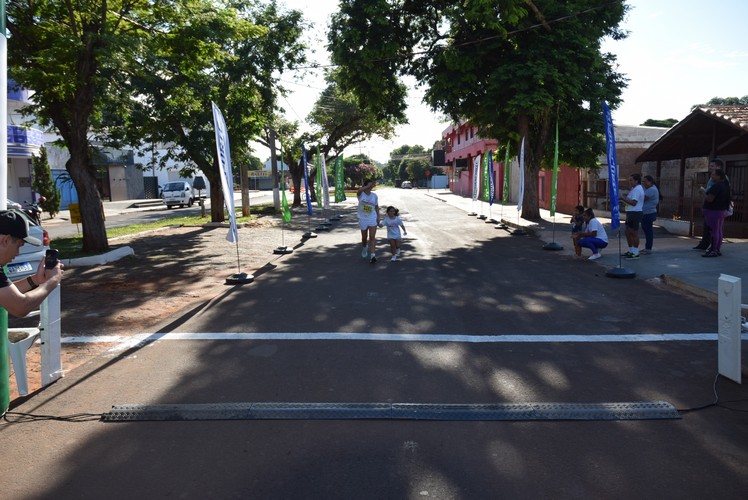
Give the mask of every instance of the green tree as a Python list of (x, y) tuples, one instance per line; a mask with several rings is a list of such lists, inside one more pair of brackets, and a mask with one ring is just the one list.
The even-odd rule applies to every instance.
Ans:
[(61, 200), (59, 192), (51, 174), (51, 170), (48, 161), (46, 148), (42, 145), (38, 156), (34, 155), (32, 160), (33, 168), (33, 179), (32, 186), (35, 191), (45, 198), (45, 201), (39, 204), (42, 209), (50, 214), (51, 219), (59, 213)]
[(667, 119), (648, 119), (640, 125), (643, 126), (662, 127), (669, 128), (678, 123), (678, 120), (671, 118)]
[(339, 78), (339, 70), (330, 70), (326, 76), (327, 86), (316, 102), (307, 119), (323, 142), (320, 149), (323, 154), (343, 152), (347, 147), (366, 141), (375, 135), (388, 140), (394, 133), (394, 124), (389, 120), (377, 118), (376, 113), (362, 107), (354, 94), (342, 90), (338, 82)]
[(692, 108), (700, 106), (718, 106), (727, 105), (727, 106), (742, 105), (743, 106), (748, 105), (748, 95), (739, 98), (737, 97), (729, 97), (725, 98), (719, 97), (715, 97), (711, 99), (704, 105), (697, 105)]
[[(301, 205), (300, 186), (303, 173), (299, 160), (301, 153), (301, 141), (308, 147), (319, 146), (320, 153), (325, 157), (326, 164), (330, 165), (336, 156), (343, 154), (346, 148), (378, 136), (388, 140), (394, 133), (394, 126), (397, 121), (391, 118), (381, 118), (372, 110), (364, 108), (354, 94), (342, 90), (339, 84), (339, 70), (329, 70), (326, 75), (327, 86), (317, 100), (307, 119), (313, 128), (312, 132), (301, 136), (301, 140), (293, 151), (297, 160), (288, 164), (294, 166), (290, 169), (294, 186), (294, 197), (293, 206)], [(314, 170), (310, 161), (310, 173), (313, 177)], [(373, 164), (368, 158), (364, 163)], [(346, 166), (350, 165), (346, 158)], [(314, 181), (310, 177), (310, 184)], [(381, 175), (377, 168), (376, 173)]]
[(404, 145), (391, 152), (390, 159), (388, 163), (391, 167), (392, 171), (395, 175), (394, 181), (410, 180), (417, 181), (426, 179), (425, 171), (430, 169), (431, 161), (431, 153), (422, 146), (418, 145), (412, 146)]
[(561, 161), (582, 167), (595, 168), (598, 156), (604, 152), (602, 106), (604, 99), (613, 108), (617, 107), (626, 80), (614, 70), (615, 56), (601, 53), (600, 45), (603, 37), (622, 38), (626, 35), (618, 27), (627, 9), (624, 2), (602, 3), (591, 0), (510, 0), (506, 2), (480, 2), (458, 3), (435, 0), (396, 2), (357, 0), (341, 0), (339, 12), (333, 17), (329, 39), (333, 62), (339, 65), (344, 89), (353, 92), (365, 106), (382, 118), (404, 119), (405, 93), (400, 77), (411, 74), (426, 89), (424, 100), (435, 111), (442, 112), (455, 122), (465, 119), (477, 125), (481, 136), (495, 138), (504, 143), (511, 140), (514, 152), (518, 152), (520, 139), (524, 138), (527, 175), (522, 216), (528, 219), (539, 219), (538, 175), (542, 166), (550, 166), (553, 153), (551, 131), (558, 116), (560, 129)]
[(101, 199), (96, 184), (96, 172), (90, 156), (90, 142), (92, 137), (106, 134), (110, 116), (127, 116), (126, 105), (130, 93), (126, 91), (126, 75), (123, 69), (134, 63), (144, 32), (129, 19), (140, 19), (151, 10), (152, 2), (145, 0), (92, 0), (84, 3), (59, 0), (20, 0), (7, 3), (7, 25), (10, 35), (8, 46), (9, 74), (20, 86), (34, 90), (34, 103), (22, 109), (23, 113), (33, 115), (42, 126), (53, 126), (61, 137), (70, 155), (65, 167), (78, 192), (83, 230), (83, 252), (101, 252), (109, 249), (101, 206)]
[(236, 165), (250, 162), (250, 140), (267, 137), (268, 127), (278, 106), (277, 101), (283, 90), (277, 83), (277, 74), (304, 62), (304, 47), (299, 41), (303, 28), (301, 13), (297, 11), (281, 12), (274, 1), (263, 3), (232, 3), (218, 9), (216, 3), (208, 0), (186, 0), (162, 5), (157, 12), (159, 24), (170, 27), (164, 31), (154, 31), (142, 60), (142, 69), (131, 75), (133, 85), (139, 92), (136, 111), (131, 120), (132, 141), (141, 136), (148, 141), (171, 145), (162, 161), (172, 159), (202, 171), (211, 185), (211, 217), (213, 221), (224, 221), (224, 205), (217, 159), (211, 102), (215, 102), (222, 112), (226, 121), (232, 158)]

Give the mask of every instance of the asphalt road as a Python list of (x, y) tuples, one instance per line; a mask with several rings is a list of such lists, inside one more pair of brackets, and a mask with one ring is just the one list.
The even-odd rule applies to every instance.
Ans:
[[(108, 412), (112, 405), (277, 402), (431, 403), (435, 404), (528, 403), (668, 402), (681, 410), (713, 402), (717, 352), (714, 342), (691, 340), (640, 341), (642, 334), (683, 334), (687, 337), (715, 331), (715, 309), (637, 280), (610, 280), (598, 266), (542, 250), (538, 241), (494, 229), (433, 198), (402, 190), (381, 190), (380, 205), (397, 205), (408, 232), (401, 260), (393, 263), (381, 249), (376, 265), (361, 258), (357, 223), (350, 217), (267, 266), (250, 285), (230, 288), (206, 305), (166, 320), (150, 343), (63, 379), (23, 406), (23, 411), (60, 415)], [(716, 407), (682, 414), (681, 420), (501, 422), (379, 420), (259, 420), (176, 422), (32, 422), (9, 427), (17, 438), (13, 469), (4, 463), (0, 475), (15, 478), (7, 493), (14, 498), (316, 498), (333, 499), (658, 498), (744, 498), (748, 487), (748, 430), (745, 413)], [(746, 400), (747, 390), (721, 379), (716, 388), (723, 401)], [(0, 446), (9, 446), (8, 427), (0, 430)]]

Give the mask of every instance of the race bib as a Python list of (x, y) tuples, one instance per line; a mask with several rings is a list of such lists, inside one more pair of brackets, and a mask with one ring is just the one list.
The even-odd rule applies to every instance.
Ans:
[(368, 214), (373, 212), (373, 207), (369, 205), (364, 204), (363, 206), (362, 204), (362, 212)]

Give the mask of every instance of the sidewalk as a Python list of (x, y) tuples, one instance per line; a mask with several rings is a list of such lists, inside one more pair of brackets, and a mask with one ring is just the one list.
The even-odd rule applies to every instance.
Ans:
[[(610, 229), (610, 220), (601, 217), (609, 237), (610, 244), (603, 252), (603, 258), (589, 263), (611, 269), (620, 266), (634, 272), (639, 279), (652, 280), (658, 279), (669, 286), (698, 295), (716, 304), (719, 276), (724, 274), (742, 278), (742, 304), (748, 304), (748, 240), (725, 239), (722, 249), (723, 256), (716, 258), (701, 258), (703, 252), (692, 249), (699, 241), (693, 238), (669, 234), (664, 229), (655, 227), (654, 252), (649, 255), (643, 255), (637, 260), (627, 260), (619, 257), (627, 248), (622, 224), (619, 231)], [(516, 204), (503, 206), (496, 203), (492, 206), (487, 203), (460, 196), (445, 190), (432, 190), (427, 194), (468, 212), (475, 212), (505, 223), (512, 228), (522, 228), (545, 243), (554, 241), (564, 247), (559, 252), (550, 252), (573, 256), (573, 247), (570, 240), (569, 221), (571, 215), (558, 213), (552, 218), (549, 211), (540, 209), (542, 221), (534, 222), (522, 219), (518, 216)], [(475, 223), (486, 223), (476, 218)], [(641, 248), (644, 242), (642, 234)]]
[[(158, 199), (142, 199), (138, 200), (108, 201), (104, 201), (103, 205), (105, 217), (108, 217), (125, 213), (156, 210), (162, 210), (166, 208), (160, 198)], [(52, 219), (46, 218), (41, 221), (44, 226), (61, 224), (70, 222), (70, 214), (69, 210), (62, 210)]]

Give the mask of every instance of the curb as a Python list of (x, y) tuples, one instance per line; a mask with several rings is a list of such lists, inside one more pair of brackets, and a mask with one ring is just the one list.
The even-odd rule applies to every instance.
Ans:
[(115, 261), (127, 256), (134, 255), (134, 250), (128, 246), (124, 246), (103, 254), (72, 259), (61, 259), (65, 267), (80, 267), (100, 265)]
[(686, 282), (680, 279), (664, 274), (663, 273), (660, 277), (663, 283), (674, 288), (688, 293), (697, 297), (702, 298), (716, 305), (717, 305), (719, 301), (718, 294), (695, 285)]

